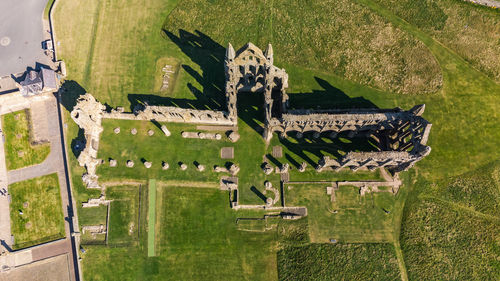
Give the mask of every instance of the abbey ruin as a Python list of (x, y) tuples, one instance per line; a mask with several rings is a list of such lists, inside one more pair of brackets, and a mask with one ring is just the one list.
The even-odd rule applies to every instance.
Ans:
[[(289, 97), (286, 92), (288, 85), (288, 76), (285, 70), (273, 65), (273, 50), (270, 43), (264, 53), (250, 42), (236, 52), (230, 44), (226, 50), (224, 65), (225, 69), (225, 83), (226, 109), (221, 111), (188, 109), (170, 106), (150, 105), (146, 103), (137, 106), (130, 112), (125, 112), (122, 107), (109, 110), (88, 93), (80, 97), (71, 114), (72, 118), (84, 132), (85, 146), (78, 158), (79, 164), (88, 170), (82, 178), (88, 188), (101, 188), (97, 179), (96, 168), (105, 162), (97, 157), (100, 135), (103, 130), (101, 123), (103, 118), (163, 122), (189, 123), (216, 126), (233, 129), (226, 132), (227, 139), (234, 143), (240, 138), (237, 129), (238, 122), (237, 97), (239, 93), (248, 94), (262, 93), (264, 97), (264, 116), (262, 137), (268, 144), (275, 132), (281, 138), (286, 138), (290, 133), (297, 139), (301, 139), (307, 133), (316, 139), (323, 137), (334, 139), (342, 133), (348, 137), (368, 137), (376, 142), (375, 152), (360, 152), (350, 151), (336, 158), (323, 156), (314, 167), (317, 173), (329, 170), (349, 169), (354, 172), (360, 169), (374, 170), (380, 168), (385, 168), (397, 177), (397, 173), (408, 169), (430, 153), (430, 147), (426, 145), (432, 125), (422, 117), (426, 105), (418, 105), (406, 111), (399, 108), (389, 109), (320, 109), (289, 109)], [(221, 184), (221, 189), (235, 193), (231, 200), (233, 208), (246, 208), (238, 203), (239, 196), (236, 175), (241, 168), (233, 163), (227, 167), (214, 166), (213, 172), (231, 174), (233, 180), (224, 180)], [(288, 183), (289, 164), (285, 163), (275, 169), (265, 160), (261, 166), (264, 173), (268, 175), (274, 171), (281, 175), (282, 183)], [(217, 133), (189, 132), (183, 131), (182, 138), (208, 139), (218, 141), (222, 140), (222, 135)], [(354, 183), (349, 185), (360, 186), (360, 194), (378, 190), (377, 186), (385, 183)], [(263, 205), (246, 205), (250, 208), (271, 208), (277, 201), (277, 195)], [(395, 177), (390, 184), (394, 194), (399, 189), (400, 181)], [(296, 170), (303, 172), (307, 169), (307, 163), (303, 162)], [(165, 125), (160, 128), (167, 137), (171, 134)], [(131, 158), (126, 164), (126, 168), (134, 168), (134, 163)], [(109, 166), (117, 167), (117, 160), (109, 159)], [(143, 165), (148, 169), (156, 164), (146, 161)], [(198, 164), (197, 169), (201, 172), (205, 171), (205, 166)], [(179, 167), (183, 171), (187, 170), (187, 165), (183, 162)], [(162, 165), (164, 171), (170, 167), (165, 161)], [(134, 136), (138, 131), (134, 128), (129, 132)], [(276, 191), (267, 183), (266, 190)], [(115, 134), (120, 134), (120, 127), (114, 129)], [(149, 137), (155, 133), (150, 130)]]
[(264, 105), (265, 113), (263, 137), (266, 141), (270, 140), (274, 132), (280, 133), (281, 137), (286, 137), (287, 132), (296, 132), (298, 139), (305, 132), (314, 132), (314, 137), (319, 138), (320, 134), (328, 134), (329, 138), (335, 138), (339, 132), (348, 132), (349, 137), (362, 134), (377, 139), (379, 152), (361, 153), (350, 152), (340, 159), (334, 160), (327, 157), (320, 160), (317, 167), (318, 172), (329, 167), (336, 169), (349, 167), (353, 170), (365, 167), (372, 170), (379, 167), (385, 167), (394, 172), (406, 170), (414, 165), (418, 161), (430, 153), (430, 147), (426, 146), (431, 127), (430, 123), (421, 117), (426, 105), (419, 105), (407, 111), (398, 109), (322, 110), (289, 110), (288, 96), (285, 91), (288, 86), (288, 76), (284, 69), (277, 68), (273, 63), (273, 50), (270, 43), (264, 53), (253, 44), (249, 43), (236, 52), (230, 43), (226, 51), (225, 67), (226, 75), (226, 92), (228, 116), (232, 120), (237, 120), (237, 92), (262, 92), (264, 96)]

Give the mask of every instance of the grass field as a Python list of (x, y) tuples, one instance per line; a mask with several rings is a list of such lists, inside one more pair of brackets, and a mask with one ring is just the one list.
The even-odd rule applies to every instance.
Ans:
[[(441, 87), (442, 79), (438, 64), (422, 43), (416, 40), (367, 8), (352, 1), (332, 1), (308, 2), (306, 6), (299, 2), (279, 1), (256, 1), (245, 3), (238, 1), (226, 1), (225, 5), (213, 4), (198, 0), (181, 1), (165, 21), (164, 27), (170, 36), (180, 36), (180, 43), (184, 44), (195, 35), (200, 33), (224, 47), (230, 42), (237, 48), (250, 41), (262, 47), (272, 42), (277, 65), (285, 63), (308, 68), (321, 65), (324, 71), (334, 73), (354, 81), (386, 90), (407, 93), (418, 93), (435, 92)], [(211, 46), (206, 42), (201, 41), (205, 48)], [(248, 17), (248, 13), (259, 16)], [(248, 19), (242, 23), (241, 18)], [(221, 8), (226, 11), (220, 14)]]
[(296, 247), (286, 247), (278, 252), (279, 276), (278, 280), (400, 280), (400, 277), (396, 258), (393, 246), (389, 244), (367, 244), (311, 244), (306, 246)]
[(28, 122), (28, 118), (29, 111), (24, 110), (2, 115), (2, 125), (5, 136), (5, 145), (7, 170), (13, 170), (36, 164), (43, 162), (50, 152), (50, 147), (49, 143), (43, 144), (32, 145), (32, 140), (31, 140)]
[[(269, 42), (273, 44), (276, 66), (285, 67), (289, 76), (290, 103), (293, 108), (311, 107), (342, 108), (356, 107), (409, 108), (418, 103), (426, 103), (425, 118), (434, 124), (428, 143), (434, 150), (410, 172), (401, 174), (405, 184), (396, 197), (379, 194), (356, 210), (349, 210), (356, 202), (356, 196), (347, 190), (339, 194), (343, 200), (338, 207), (346, 209), (332, 222), (323, 210), (330, 205), (321, 192), (308, 188), (298, 193), (296, 201), (311, 205), (307, 228), (312, 240), (330, 237), (329, 226), (334, 223), (339, 239), (352, 242), (388, 241), (394, 244), (368, 244), (348, 246), (300, 243), (287, 254), (279, 233), (238, 231), (234, 223), (236, 216), (251, 215), (259, 218), (263, 214), (245, 214), (228, 209), (227, 194), (209, 189), (167, 187), (161, 196), (165, 208), (158, 211), (158, 257), (147, 258), (147, 237), (145, 229), (139, 229), (139, 245), (125, 248), (90, 247), (83, 261), (85, 279), (102, 280), (155, 280), (167, 275), (173, 279), (285, 279), (293, 274), (324, 278), (344, 267), (334, 262), (305, 270), (297, 257), (307, 257), (307, 264), (324, 254), (355, 255), (356, 261), (349, 260), (350, 268), (339, 273), (347, 279), (363, 278), (364, 271), (357, 262), (373, 256), (378, 258), (366, 266), (384, 281), (398, 278), (397, 266), (403, 280), (444, 279), (484, 280), (496, 274), (498, 239), (495, 235), (498, 201), (494, 200), (498, 172), (481, 167), (500, 158), (500, 128), (496, 120), (500, 111), (498, 75), (498, 13), (457, 1), (399, 1), (383, 2), (376, 0), (341, 1), (342, 5), (321, 1), (296, 4), (282, 1), (263, 1), (248, 3), (187, 1), (92, 1), (85, 2), (65, 1), (58, 4), (55, 17), (56, 32), (61, 44), (58, 55), (66, 61), (70, 73), (65, 108), (70, 110), (76, 96), (87, 91), (111, 106), (132, 106), (141, 101), (195, 108), (222, 108), (224, 46), (231, 41), (236, 48), (250, 40), (262, 48)], [(192, 163), (184, 174), (171, 170), (161, 171), (161, 161), (198, 161), (216, 165), (219, 146), (190, 144), (197, 151), (188, 151), (180, 139), (161, 139), (159, 131), (151, 138), (143, 135), (152, 123), (106, 123), (99, 157), (118, 159), (121, 166), (127, 158), (137, 159), (135, 169), (99, 167), (102, 180), (135, 179), (217, 181), (217, 175), (196, 172)], [(241, 203), (262, 203), (250, 189), (253, 185), (262, 192), (265, 179), (277, 184), (278, 177), (265, 177), (258, 164), (274, 145), (282, 145), (285, 156), (279, 162), (315, 162), (320, 156), (316, 150), (302, 152), (275, 137), (267, 148), (258, 132), (260, 100), (249, 96), (239, 96), (241, 140), (235, 144), (235, 162), (240, 165)], [(159, 66), (167, 62), (166, 57), (180, 63), (179, 71), (170, 91), (159, 92)], [(82, 170), (71, 153), (70, 164), (77, 203), (99, 196), (99, 191), (86, 190), (81, 183)], [(381, 178), (378, 174), (320, 173), (321, 179), (344, 179)], [(68, 121), (68, 143), (79, 134), (77, 127)], [(128, 126), (136, 126), (141, 133), (131, 139), (127, 134)], [(146, 170), (140, 161), (142, 157), (153, 160), (153, 168)], [(315, 175), (307, 173), (291, 175), (292, 180), (307, 179)], [(120, 141), (111, 131), (117, 125), (121, 126)], [(380, 207), (391, 207), (391, 215), (380, 214)], [(483, 261), (469, 254), (485, 253)], [(476, 224), (482, 233), (472, 233)], [(102, 269), (102, 263), (110, 264), (110, 268)]]
[[(140, 247), (124, 247), (112, 248), (96, 246), (88, 246), (83, 261), (85, 280), (167, 280), (273, 280), (277, 279), (276, 270), (276, 231), (260, 233), (251, 233), (237, 230), (234, 226), (235, 219), (240, 215), (251, 215), (253, 214), (235, 212), (227, 207), (227, 193), (213, 189), (201, 188), (173, 187), (163, 187), (162, 197), (157, 199), (158, 212), (163, 214), (160, 219), (162, 227), (158, 230), (160, 239), (156, 257), (148, 257), (146, 249), (148, 244), (147, 234), (140, 237)], [(103, 269), (102, 262), (107, 265)], [(140, 233), (145, 233), (143, 228)]]
[(148, 248), (148, 257), (152, 257), (156, 255), (155, 246), (156, 245), (155, 240), (156, 228), (155, 230), (156, 222), (156, 193), (157, 195), (156, 188), (156, 180), (150, 178), (148, 186), (149, 193), (148, 191), (149, 198), (148, 203), (149, 203), (148, 210), (148, 244), (147, 242)]
[(115, 246), (132, 246), (137, 244), (139, 236), (139, 229), (140, 225), (139, 220), (140, 202), (140, 193), (143, 186), (114, 186), (112, 187), (108, 187), (106, 192), (107, 198), (112, 200), (110, 208), (110, 222), (108, 230), (108, 244)]
[[(335, 239), (346, 243), (367, 242), (389, 242), (393, 241), (393, 214), (395, 207), (395, 201), (399, 198), (391, 193), (373, 193), (360, 197), (358, 188), (350, 186), (342, 186), (335, 193), (336, 201), (331, 203), (330, 196), (326, 194), (326, 187), (330, 184), (316, 184), (312, 185), (300, 184), (286, 185), (285, 190), (285, 197), (287, 206), (305, 206), (308, 208), (309, 234), (311, 242), (320, 243), (326, 243), (331, 239)], [(384, 210), (392, 212), (387, 214)]]
[(498, 83), (500, 82), (500, 59), (497, 52), (500, 48), (500, 10), (483, 7), (464, 1), (445, 0), (431, 1), (392, 0), (388, 1), (384, 0), (375, 0), (381, 5), (385, 6), (399, 16), (423, 30), (462, 56), (469, 62), (493, 79)]
[(19, 249), (65, 237), (64, 221), (57, 173), (49, 175), (9, 185), (9, 190), (12, 200), (10, 204), (10, 213), (12, 234), (15, 238), (14, 249)]
[(495, 280), (495, 276), (500, 276), (500, 269), (498, 259), (500, 255), (500, 217), (497, 210), (500, 206), (500, 168), (500, 163), (496, 161), (462, 175), (445, 179), (432, 183), (423, 183), (418, 186), (419, 194), (408, 201), (409, 206), (405, 211), (401, 234), (401, 245), (404, 254), (410, 280), (418, 280), (431, 279), (435, 276), (441, 276), (445, 279), (464, 280)]

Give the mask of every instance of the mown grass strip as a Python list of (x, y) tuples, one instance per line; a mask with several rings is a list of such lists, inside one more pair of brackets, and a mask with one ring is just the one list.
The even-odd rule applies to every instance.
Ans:
[(155, 256), (155, 232), (156, 210), (156, 181), (155, 179), (151, 179), (150, 181), (149, 179), (149, 200), (148, 223), (148, 257), (152, 257)]

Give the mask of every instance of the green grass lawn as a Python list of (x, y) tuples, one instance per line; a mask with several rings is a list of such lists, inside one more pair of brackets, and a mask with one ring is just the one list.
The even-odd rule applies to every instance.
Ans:
[(108, 207), (105, 205), (99, 205), (98, 207), (82, 208), (81, 209), (78, 214), (79, 214), (79, 219), (80, 225), (97, 225), (101, 224), (106, 225), (107, 209)]
[[(78, 214), (79, 223), (80, 227), (94, 225), (102, 225), (106, 226), (107, 222), (106, 221), (108, 213), (108, 205), (100, 205), (96, 207), (82, 208), (80, 203), (79, 207)], [(106, 234), (97, 234), (93, 235), (87, 232), (82, 234), (81, 239), (81, 244), (85, 245), (90, 244), (105, 244), (106, 240)]]
[(40, 163), (50, 154), (50, 147), (49, 143), (43, 144), (32, 145), (28, 123), (28, 118), (29, 110), (23, 110), (3, 115), (2, 118), (2, 125), (5, 136), (5, 142), (6, 162), (8, 170), (13, 170)]
[[(86, 246), (87, 251), (83, 259), (84, 278), (94, 280), (257, 280), (275, 280), (277, 276), (276, 267), (276, 231), (257, 233), (236, 230), (235, 219), (240, 216), (261, 216), (263, 213), (247, 212), (236, 212), (230, 209), (227, 203), (227, 192), (204, 188), (172, 187), (162, 187), (161, 198), (157, 198), (158, 216), (161, 228), (156, 230), (160, 239), (156, 257), (147, 257), (148, 241), (147, 235), (141, 236), (139, 246), (113, 248), (94, 246)], [(116, 217), (111, 215), (111, 226)], [(144, 224), (139, 233), (145, 233)], [(143, 223), (147, 219), (142, 215)]]
[[(329, 184), (291, 184), (285, 186), (285, 201), (287, 206), (306, 206), (308, 209), (309, 235), (312, 242), (321, 243), (326, 243), (332, 238), (340, 241), (349, 243), (364, 242), (391, 242), (393, 239), (393, 213), (396, 207), (395, 203), (399, 198), (391, 193), (386, 192), (380, 193), (373, 193), (360, 196), (358, 188), (350, 186), (342, 186), (335, 192), (336, 202), (331, 202), (330, 195), (326, 195), (326, 188)], [(392, 213), (387, 214), (384, 209)]]
[(44, 10), (43, 17), (43, 19), (48, 20), (49, 18), (49, 13), (52, 6), (55, 0), (48, 0), (47, 4)]
[(148, 257), (154, 257), (156, 254), (155, 248), (156, 244), (155, 240), (156, 230), (156, 212), (157, 208), (156, 205), (157, 193), (156, 184), (156, 180), (150, 178), (148, 185), (148, 194), (149, 198), (148, 203), (149, 203), (148, 208), (148, 244), (147, 242), (148, 248)]
[[(187, 139), (181, 137), (181, 131), (196, 131), (196, 125), (184, 126), (180, 124), (166, 123), (168, 128), (173, 135), (166, 137), (161, 130), (151, 122), (140, 121), (105, 120), (103, 124), (104, 128), (99, 149), (99, 157), (105, 160), (105, 164), (99, 166), (98, 171), (101, 176), (100, 180), (107, 181), (126, 178), (142, 180), (148, 178), (156, 178), (160, 180), (170, 180), (217, 181), (219, 174), (213, 172), (213, 165), (224, 165), (226, 161), (220, 158), (220, 148), (232, 145), (225, 137), (224, 141)], [(194, 163), (195, 161), (206, 166), (205, 172), (199, 172)], [(116, 159), (119, 167), (109, 167), (108, 158)], [(154, 165), (149, 169), (145, 168), (142, 161), (150, 161)], [(127, 159), (135, 162), (134, 168), (126, 168)], [(180, 169), (179, 161), (189, 166), (185, 172)], [(170, 169), (162, 170), (162, 162), (169, 162)], [(138, 135), (132, 135), (129, 131), (135, 127), (138, 131)], [(120, 134), (116, 135), (113, 130), (116, 126), (121, 128)], [(146, 132), (151, 129), (156, 133), (152, 136), (148, 136)]]
[(112, 200), (110, 207), (110, 222), (108, 230), (108, 244), (113, 245), (134, 245), (138, 242), (139, 234), (139, 215), (140, 205), (139, 198), (141, 186), (115, 186), (107, 188), (106, 195), (108, 199)]
[(23, 248), (65, 237), (64, 221), (57, 173), (49, 175), (9, 185), (9, 190), (12, 200), (10, 204), (11, 230), (15, 240), (13, 247), (15, 249)]

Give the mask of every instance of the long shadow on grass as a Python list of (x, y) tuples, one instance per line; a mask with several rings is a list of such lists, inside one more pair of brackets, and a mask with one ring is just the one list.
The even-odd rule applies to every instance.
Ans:
[[(78, 82), (71, 80), (66, 80), (61, 87), (61, 99), (60, 101), (62, 105), (67, 111), (71, 112), (76, 104), (79, 97), (85, 95), (86, 91)], [(85, 146), (85, 142), (84, 131), (80, 128), (79, 128), (77, 136), (71, 140), (71, 149), (74, 155), (78, 158), (78, 157)]]

